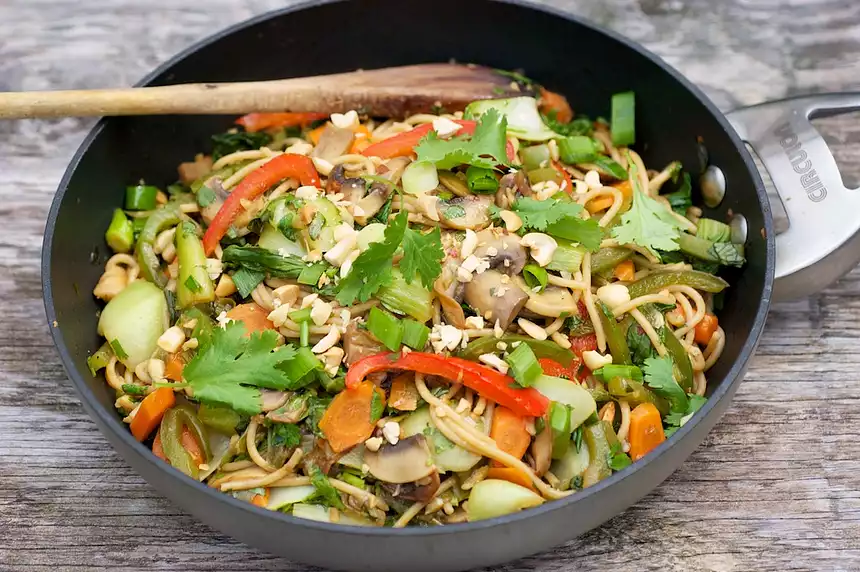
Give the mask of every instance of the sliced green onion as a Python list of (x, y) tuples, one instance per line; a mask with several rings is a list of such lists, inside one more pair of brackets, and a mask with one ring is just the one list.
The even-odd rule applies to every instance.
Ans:
[(293, 322), (300, 323), (307, 322), (311, 320), (311, 312), (312, 308), (309, 306), (304, 308), (290, 312), (288, 316)]
[(548, 167), (544, 168), (540, 168), (529, 171), (527, 174), (530, 184), (536, 184), (542, 182), (547, 182), (551, 181), (560, 184), (563, 180), (563, 176), (559, 171), (552, 167)]
[(300, 323), (300, 347), (306, 348), (309, 344), (309, 321), (304, 321)]
[(398, 351), (401, 345), (403, 336), (403, 329), (400, 320), (389, 313), (374, 306), (370, 310), (367, 321), (367, 329), (381, 342), (391, 351)]
[(474, 166), (469, 166), (466, 172), (466, 178), (468, 187), (473, 193), (482, 194), (493, 194), (499, 189), (499, 182), (493, 170)]
[(401, 180), (404, 192), (408, 194), (419, 195), (430, 191), (434, 189), (439, 185), (438, 172), (435, 164), (431, 162), (420, 161), (409, 164), (403, 172)]
[(521, 387), (529, 387), (544, 373), (534, 353), (529, 345), (525, 343), (521, 343), (504, 358), (510, 367), (512, 376)]
[(568, 241), (556, 237), (557, 247), (550, 262), (546, 267), (547, 270), (560, 271), (566, 271), (573, 274), (579, 270), (585, 254), (587, 252), (585, 248), (579, 245), (575, 245)]
[(552, 459), (559, 459), (563, 457), (569, 448), (571, 441), (571, 407), (555, 401), (551, 403), (549, 413), (549, 425), (552, 431), (553, 440), (552, 451)]
[(135, 395), (137, 396), (146, 394), (146, 387), (144, 386), (133, 384), (122, 384), (121, 389), (123, 392), (129, 395)]
[(716, 220), (707, 218), (700, 218), (697, 224), (697, 229), (696, 236), (702, 239), (711, 241), (717, 243), (728, 243), (731, 239), (731, 228), (726, 224)]
[(642, 381), (643, 377), (643, 373), (639, 367), (630, 365), (625, 365), (609, 364), (593, 372), (594, 376), (601, 379), (605, 382), (617, 377)]
[[(323, 365), (307, 346), (303, 346), (296, 349), (296, 354), (293, 359), (281, 363), (278, 367), (286, 374), (290, 381), (289, 387), (284, 388), (290, 391), (294, 391), (316, 380), (316, 376), (311, 374), (318, 370), (322, 370)], [(304, 329), (306, 324), (309, 328), (309, 322), (303, 322), (301, 327)]]
[(110, 341), (110, 346), (114, 353), (120, 361), (127, 359), (129, 356), (118, 339), (114, 339)]
[(357, 476), (349, 472), (341, 472), (339, 476), (340, 479), (354, 486), (363, 490), (366, 489), (366, 484), (364, 480)]
[(402, 339), (403, 344), (415, 350), (422, 350), (425, 346), (429, 338), (430, 330), (427, 326), (414, 320), (404, 318), (401, 322), (403, 332)]
[(613, 144), (617, 146), (627, 146), (632, 145), (635, 141), (635, 93), (631, 91), (627, 92), (619, 93), (612, 95), (611, 108), (611, 135)]
[(130, 251), (134, 242), (134, 229), (133, 224), (124, 213), (121, 209), (115, 209), (112, 218), (111, 222), (106, 232), (105, 237), (106, 242), (114, 252), (121, 253), (126, 253)]
[(600, 148), (597, 142), (591, 138), (583, 135), (577, 135), (564, 138), (558, 140), (559, 154), (562, 160), (568, 164), (589, 163), (598, 158)]
[(621, 165), (612, 159), (604, 156), (599, 156), (592, 162), (598, 169), (600, 171), (619, 180), (624, 180), (628, 178), (628, 173)]
[(315, 286), (317, 285), (322, 275), (325, 271), (325, 265), (320, 263), (309, 266), (306, 266), (300, 273), (296, 281), (300, 284)]
[(128, 210), (138, 210), (143, 211), (156, 209), (156, 196), (158, 191), (157, 187), (145, 185), (138, 185), (136, 186), (130, 186), (126, 188), (125, 201), (125, 208)]
[(231, 277), (238, 292), (242, 298), (247, 298), (251, 293), (265, 278), (265, 273), (251, 270), (245, 267), (242, 267), (234, 273)]
[(527, 171), (533, 170), (549, 166), (551, 159), (551, 154), (547, 144), (541, 144), (520, 148), (520, 155), (524, 169)]
[(202, 286), (196, 280), (193, 275), (189, 275), (184, 284), (192, 293), (197, 293), (202, 290)]
[(535, 264), (528, 264), (523, 269), (522, 274), (527, 286), (533, 291), (540, 293), (544, 290), (548, 282), (548, 274), (545, 269)]

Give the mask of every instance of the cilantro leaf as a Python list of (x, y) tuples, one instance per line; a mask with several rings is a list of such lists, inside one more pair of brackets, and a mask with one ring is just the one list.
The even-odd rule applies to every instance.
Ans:
[(632, 324), (627, 330), (626, 340), (631, 353), (631, 359), (636, 366), (641, 366), (646, 359), (657, 356), (656, 350), (654, 349), (650, 339), (641, 327), (637, 324)]
[(314, 500), (326, 506), (333, 507), (343, 510), (345, 508), (339, 494), (325, 475), (318, 466), (314, 465), (311, 469), (310, 473), (311, 483), (315, 489)]
[(671, 412), (664, 418), (664, 422), (668, 425), (680, 427), (696, 412), (706, 403), (707, 399), (703, 396), (692, 394), (688, 394), (689, 403), (685, 412)]
[(542, 201), (526, 197), (521, 197), (514, 203), (513, 209), (522, 221), (524, 226), (534, 230), (545, 231), (548, 225), (569, 217), (575, 217), (581, 212), (583, 207), (577, 203), (556, 199), (549, 199)]
[(351, 272), (339, 283), (336, 299), (343, 306), (352, 305), (357, 298), (360, 302), (365, 302), (384, 285), (390, 282), (393, 258), (406, 233), (408, 220), (406, 211), (401, 211), (386, 227), (383, 241), (373, 243), (357, 257), (353, 264)]
[(277, 446), (287, 448), (293, 448), (298, 446), (301, 441), (301, 432), (297, 425), (286, 423), (272, 423), (268, 429), (270, 438), (270, 446)]
[(417, 273), (422, 284), (429, 289), (433, 289), (433, 284), (442, 271), (441, 262), (444, 256), (441, 240), (440, 228), (436, 227), (430, 232), (426, 234), (407, 228), (404, 234), (402, 245), (404, 258), (398, 264), (407, 282), (411, 283)]
[(643, 370), (645, 383), (655, 393), (669, 401), (671, 412), (676, 413), (685, 413), (689, 405), (689, 399), (684, 391), (674, 378), (672, 361), (667, 357), (659, 358), (651, 357), (644, 360)]
[(183, 377), (193, 392), (194, 399), (204, 402), (229, 406), (238, 412), (249, 415), (261, 413), (261, 398), (259, 388), (282, 390), (287, 388), (292, 381), (281, 366), (295, 357), (296, 353), (292, 346), (284, 346), (275, 351), (278, 336), (274, 330), (254, 333), (247, 337), (243, 322), (230, 322), (225, 329), (215, 328), (211, 344), (204, 350), (199, 352), (183, 369)]
[(448, 139), (441, 139), (435, 131), (431, 131), (416, 145), (417, 161), (433, 162), (439, 169), (449, 169), (465, 164), (491, 169), (500, 164), (508, 164), (506, 145), (507, 119), (495, 109), (490, 109), (479, 117), (474, 133), (470, 137), (465, 135), (454, 136)]
[(621, 224), (612, 228), (612, 236), (622, 244), (636, 244), (654, 251), (659, 250), (674, 251), (679, 249), (678, 240), (680, 236), (681, 225), (661, 203), (647, 196), (637, 188), (634, 192), (633, 204), (630, 210), (621, 216)]
[(621, 450), (621, 446), (619, 443), (615, 443), (611, 448), (608, 457), (608, 463), (611, 469), (615, 471), (620, 471), (632, 464), (631, 458)]
[(682, 176), (682, 181), (677, 191), (664, 195), (668, 200), (670, 205), (674, 211), (682, 215), (686, 215), (687, 209), (692, 206), (691, 180), (689, 173), (684, 172)]

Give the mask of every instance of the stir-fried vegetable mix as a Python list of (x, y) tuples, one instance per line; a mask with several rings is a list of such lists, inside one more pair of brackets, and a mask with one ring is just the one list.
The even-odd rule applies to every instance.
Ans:
[(621, 92), (606, 104), (612, 123), (574, 115), (564, 96), (543, 90), (539, 100), (529, 97), (473, 102), (463, 112), (390, 119), (344, 114), (255, 113), (237, 120), (238, 127), (213, 138), (213, 151), (179, 166), (179, 181), (164, 190), (143, 182), (121, 191), (105, 240), (114, 251), (93, 294), (106, 302), (98, 324), (106, 343), (88, 360), (94, 376), (102, 371), (134, 436), (175, 469), (258, 506), (316, 520), (364, 526), (436, 525), (488, 518), (536, 506), (592, 485), (642, 458), (685, 423), (705, 403), (706, 372), (720, 356), (726, 337), (713, 310), (727, 283), (717, 275), (723, 266), (742, 266), (744, 253), (724, 222), (705, 218), (691, 200), (690, 178), (678, 162), (650, 171), (635, 150), (635, 94)]

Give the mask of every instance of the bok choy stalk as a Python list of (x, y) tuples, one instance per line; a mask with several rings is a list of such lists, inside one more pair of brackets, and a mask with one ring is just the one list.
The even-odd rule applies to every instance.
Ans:
[(257, 272), (263, 272), (273, 277), (298, 279), (301, 284), (315, 284), (328, 265), (324, 262), (310, 263), (303, 261), (300, 257), (291, 255), (284, 256), (261, 247), (230, 245), (223, 251), (222, 262), (230, 267), (243, 268)]
[(176, 248), (179, 265), (179, 271), (177, 287), (177, 297), (180, 308), (186, 308), (199, 304), (213, 301), (215, 297), (214, 286), (208, 274), (206, 258), (202, 243), (196, 233), (196, 226), (189, 222), (184, 222), (177, 228), (176, 239)]
[(407, 283), (401, 272), (396, 268), (392, 269), (391, 280), (388, 284), (379, 289), (376, 296), (384, 306), (395, 312), (407, 315), (422, 323), (427, 322), (432, 316), (432, 293), (422, 286), (420, 281), (416, 280), (411, 283)]
[(522, 140), (542, 142), (559, 136), (545, 125), (537, 107), (537, 100), (532, 97), (524, 96), (512, 98), (487, 100), (481, 100), (470, 103), (465, 109), (464, 116), (468, 119), (476, 119), (490, 109), (494, 109), (507, 118), (507, 131)]
[(120, 361), (127, 367), (133, 369), (141, 362), (150, 358), (157, 347), (157, 340), (169, 327), (169, 316), (167, 304), (163, 291), (151, 283), (143, 281), (136, 281), (130, 284), (108, 303), (101, 313), (98, 326), (99, 333), (105, 337)]

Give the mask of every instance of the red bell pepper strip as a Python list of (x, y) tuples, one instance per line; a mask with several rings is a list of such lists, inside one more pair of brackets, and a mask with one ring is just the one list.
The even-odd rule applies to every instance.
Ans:
[[(401, 156), (407, 156), (413, 153), (414, 148), (424, 136), (434, 129), (432, 124), (428, 123), (373, 144), (363, 150), (362, 154), (366, 156), (376, 156), (384, 159)], [(468, 134), (472, 136), (478, 122), (469, 120), (453, 120), (462, 127), (454, 135)], [(509, 162), (515, 161), (516, 155), (512, 143), (508, 140), (506, 144), (506, 152)]]
[(549, 358), (541, 358), (538, 361), (545, 375), (557, 377), (563, 377), (572, 380), (576, 380), (576, 375), (578, 372), (581, 364), (580, 359), (574, 358), (569, 366), (565, 367), (556, 361)]
[(366, 376), (375, 372), (387, 370), (407, 370), (431, 375), (435, 375), (459, 382), (483, 396), (523, 416), (543, 416), (549, 407), (549, 400), (533, 388), (516, 388), (511, 386), (515, 384), (514, 379), (493, 369), (465, 359), (420, 352), (410, 352), (403, 355), (399, 353), (381, 353), (362, 359), (351, 366), (346, 377), (346, 386), (350, 389), (357, 387)]
[(317, 120), (325, 119), (329, 116), (324, 113), (298, 113), (285, 112), (281, 113), (251, 113), (239, 118), (235, 123), (244, 127), (247, 132), (255, 132), (274, 127), (286, 127), (299, 126), (303, 127)]
[(597, 340), (596, 335), (593, 333), (580, 336), (574, 336), (570, 337), (571, 349), (578, 358), (582, 359), (582, 355), (584, 351), (593, 351), (597, 349)]
[(552, 167), (562, 175), (563, 181), (562, 190), (568, 194), (568, 195), (572, 195), (574, 192), (574, 185), (569, 173), (563, 167), (558, 161), (552, 161)]
[(320, 186), (320, 179), (311, 159), (305, 156), (294, 154), (285, 154), (277, 157), (247, 175), (234, 189), (219, 210), (206, 231), (203, 238), (203, 244), (207, 256), (212, 254), (221, 239), (227, 232), (230, 226), (237, 216), (243, 211), (242, 200), (254, 200), (278, 182), (287, 178), (293, 177), (298, 179), (302, 185)]

